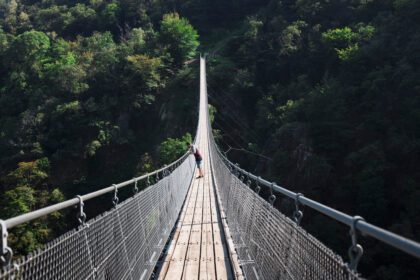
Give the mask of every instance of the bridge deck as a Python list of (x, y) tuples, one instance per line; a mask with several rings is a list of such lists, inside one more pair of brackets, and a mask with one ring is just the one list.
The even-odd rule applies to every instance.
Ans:
[[(158, 276), (159, 279), (200, 279), (225, 280), (234, 278), (232, 267), (229, 257), (229, 253), (224, 236), (223, 225), (221, 221), (212, 177), (212, 171), (210, 167), (208, 129), (207, 123), (208, 117), (208, 112), (206, 100), (206, 94), (205, 68), (204, 61), (201, 62), (200, 97), (200, 115), (197, 136), (198, 148), (202, 154), (203, 160), (204, 178), (194, 179), (193, 180), (178, 222), (174, 236), (169, 246)], [(235, 265), (237, 260), (232, 260)]]
[(216, 205), (216, 200), (211, 173), (209, 160), (207, 143), (207, 139), (202, 136), (198, 149), (203, 152), (203, 158), (204, 178), (196, 179), (193, 180), (173, 238), (170, 244), (168, 251), (158, 278), (163, 279), (212, 279), (216, 280), (233, 279), (232, 270), (221, 223)]

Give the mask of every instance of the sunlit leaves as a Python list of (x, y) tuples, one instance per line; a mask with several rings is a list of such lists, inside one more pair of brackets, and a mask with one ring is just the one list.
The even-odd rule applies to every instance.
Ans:
[(140, 53), (146, 50), (146, 39), (145, 37), (146, 35), (144, 30), (140, 28), (134, 28), (130, 31), (129, 38), (127, 44), (131, 50), (135, 53)]
[(198, 45), (199, 47), (198, 35), (197, 31), (190, 25), (187, 19), (180, 18), (178, 14), (175, 13), (171, 14), (164, 15), (163, 19), (161, 23), (160, 32), (160, 40), (165, 48), (167, 49), (171, 56), (175, 65), (180, 65), (187, 60), (192, 58), (195, 56)]
[(35, 192), (30, 186), (26, 185), (22, 185), (15, 188), (11, 190), (5, 192), (3, 199), (8, 202), (4, 210), (6, 212), (4, 213), (6, 217), (11, 217), (19, 215), (25, 213), (29, 212), (35, 204), (36, 200), (34, 196)]
[(306, 27), (308, 25), (303, 21), (296, 21), (291, 24), (284, 29), (280, 37), (280, 44), (281, 48), (280, 53), (284, 55), (289, 55), (297, 51), (300, 47), (302, 38), (301, 39), (302, 29)]
[[(163, 90), (170, 79), (175, 76), (186, 60), (194, 57), (198, 44), (198, 34), (187, 21), (174, 14), (168, 15), (162, 22), (162, 28), (158, 22), (163, 16), (159, 14), (153, 24), (148, 20), (151, 4), (136, 0), (114, 1), (97, 0), (83, 1), (0, 1), (0, 25), (0, 156), (2, 160), (0, 167), (0, 183), (2, 188), (0, 210), (4, 217), (17, 215), (64, 200), (63, 189), (71, 193), (74, 185), (87, 183), (91, 171), (97, 168), (99, 156), (104, 165), (108, 164), (110, 152), (144, 149), (143, 136), (136, 135), (143, 124), (158, 116), (158, 109), (151, 106), (159, 97), (165, 94)], [(10, 241), (16, 253), (27, 253), (53, 236), (60, 223), (52, 223), (63, 214), (55, 213), (47, 218), (17, 228), (10, 235)], [(153, 166), (148, 160), (145, 169), (150, 170)]]
[(135, 75), (135, 79), (140, 79), (140, 83), (145, 85), (148, 90), (156, 89), (159, 85), (160, 75), (158, 71), (162, 64), (160, 58), (153, 58), (146, 55), (133, 55), (127, 57), (127, 61), (130, 63), (128, 67)]
[(188, 143), (192, 143), (192, 139), (191, 134), (187, 133), (183, 137), (179, 138), (169, 138), (160, 144), (159, 149), (160, 160), (164, 163), (167, 164), (174, 161), (175, 160), (184, 154), (188, 149)]
[(37, 31), (30, 31), (23, 33), (16, 37), (11, 46), (11, 50), (13, 54), (20, 59), (25, 60), (29, 58), (34, 59), (41, 59), (47, 52), (50, 47), (50, 39), (45, 33)]
[(322, 34), (322, 38), (333, 46), (339, 58), (344, 61), (348, 60), (357, 53), (359, 49), (359, 45), (364, 42), (369, 40), (373, 35), (375, 31), (374, 27), (370, 25), (358, 24), (355, 32), (349, 27), (331, 29), (327, 31)]
[(21, 162), (18, 164), (18, 168), (13, 171), (8, 175), (11, 181), (15, 183), (15, 185), (22, 186), (26, 186), (37, 185), (41, 183), (48, 178), (49, 162), (47, 158), (43, 158), (35, 161), (27, 162)]
[(257, 39), (258, 33), (262, 26), (263, 26), (263, 22), (262, 21), (251, 17), (246, 20), (246, 29), (244, 33), (245, 38), (249, 40), (256, 41)]
[(119, 18), (121, 11), (120, 6), (118, 2), (113, 2), (108, 4), (107, 4), (101, 14), (102, 19), (105, 25), (110, 25), (118, 23)]

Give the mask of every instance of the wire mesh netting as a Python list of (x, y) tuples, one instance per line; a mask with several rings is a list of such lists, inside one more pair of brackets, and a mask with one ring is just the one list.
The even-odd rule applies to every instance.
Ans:
[(329, 279), (333, 280), (348, 279), (359, 279), (357, 274), (350, 270), (340, 257), (290, 219), (277, 210), (237, 177), (228, 167), (224, 160), (218, 153), (214, 141), (211, 146), (212, 164), (214, 171), (219, 194), (227, 219), (229, 230), (232, 236), (242, 269), (246, 279)]
[(0, 272), (0, 280), (13, 279), (132, 279), (148, 279), (151, 275), (158, 259), (177, 219), (187, 193), (194, 170), (194, 163), (192, 157), (188, 157), (179, 167), (158, 182), (118, 205), (111, 210), (93, 219), (47, 244), (42, 248), (26, 256), (16, 260), (6, 269)]
[[(13, 279), (149, 279), (163, 250), (178, 217), (193, 176), (195, 164), (192, 157), (188, 157), (181, 165), (158, 182), (106, 212), (47, 244), (31, 254), (16, 260), (8, 267), (0, 273), (0, 280)], [(211, 131), (207, 109), (205, 69), (202, 61), (201, 97), (206, 102), (200, 104), (200, 119), (205, 117), (210, 140), (210, 157), (218, 192), (243, 273), (247, 279), (326, 279), (330, 280), (359, 279), (348, 267), (339, 256), (276, 209), (240, 180), (228, 167), (227, 163), (218, 152)]]

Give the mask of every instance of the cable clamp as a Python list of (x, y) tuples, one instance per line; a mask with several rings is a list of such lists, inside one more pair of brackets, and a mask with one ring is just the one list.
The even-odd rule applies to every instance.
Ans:
[(86, 217), (86, 215), (84, 211), (84, 202), (82, 196), (79, 195), (75, 196), (79, 199), (78, 210), (79, 210), (77, 216), (78, 222), (79, 220), (80, 225), (85, 225)]
[(350, 234), (352, 242), (352, 244), (348, 251), (349, 256), (350, 260), (349, 268), (357, 272), (357, 267), (360, 260), (363, 254), (363, 248), (357, 241), (357, 230), (356, 226), (359, 221), (364, 221), (364, 218), (360, 216), (354, 216), (353, 219), (350, 230)]
[(138, 188), (138, 179), (136, 178), (134, 178), (134, 186), (133, 191), (134, 195), (138, 193), (139, 189)]
[(250, 172), (247, 172), (247, 179), (246, 184), (249, 188), (250, 187), (252, 182), (251, 183), (250, 176)]
[(235, 176), (239, 178), (240, 173), (239, 170), (240, 166), (237, 162), (235, 165)]
[(261, 190), (260, 184), (261, 178), (262, 177), (257, 177), (255, 191), (259, 196), (259, 194)]
[(149, 173), (147, 173), (147, 177), (146, 182), (147, 187), (150, 186), (150, 180)]
[(297, 193), (295, 197), (295, 210), (293, 214), (293, 218), (296, 224), (299, 226), (301, 221), (303, 217), (303, 210), (302, 212), (299, 208), (300, 204), (299, 197), (303, 197), (304, 195), (301, 193)]
[(5, 222), (4, 220), (0, 220), (0, 235), (1, 233), (0, 239), (1, 243), (0, 244), (0, 250), (1, 248), (0, 255), (0, 262), (1, 266), (6, 267), (10, 266), (13, 255), (13, 251), (12, 250), (8, 245), (7, 241), (8, 235), (7, 227)]
[(164, 165), (164, 170), (162, 172), (162, 178), (167, 176), (169, 172), (168, 167), (167, 169), (167, 164)]
[(118, 188), (116, 184), (111, 185), (114, 187), (114, 195), (112, 201), (112, 202), (114, 206), (115, 207), (116, 207), (119, 201), (118, 194)]
[(273, 206), (276, 199), (276, 197), (273, 192), (273, 189), (275, 184), (274, 182), (270, 184), (270, 194), (271, 194), (268, 200), (270, 201), (268, 202), (272, 205), (270, 206)]

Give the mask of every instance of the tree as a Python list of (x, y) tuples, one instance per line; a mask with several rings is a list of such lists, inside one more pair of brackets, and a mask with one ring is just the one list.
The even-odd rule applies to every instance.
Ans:
[(333, 46), (339, 58), (344, 61), (350, 59), (359, 49), (360, 43), (367, 41), (372, 37), (375, 31), (374, 27), (370, 25), (358, 24), (358, 29), (355, 33), (350, 27), (337, 28), (328, 30), (322, 34), (322, 38)]
[(118, 24), (121, 11), (120, 4), (117, 2), (113, 2), (108, 4), (107, 4), (104, 9), (101, 13), (101, 19), (104, 25), (107, 26), (112, 26), (116, 24)]
[(127, 67), (129, 79), (125, 79), (125, 84), (127, 87), (124, 94), (130, 94), (128, 102), (128, 106), (138, 109), (144, 104), (150, 104), (154, 101), (155, 97), (153, 93), (160, 85), (161, 77), (158, 69), (162, 67), (161, 59), (150, 57), (146, 55), (132, 55), (127, 57), (128, 66)]
[[(3, 197), (0, 200), (2, 206), (0, 208), (5, 217), (14, 217), (32, 211), (36, 208), (41, 208), (53, 203), (57, 203), (63, 201), (64, 197), (61, 191), (57, 188), (51, 188), (48, 183), (50, 164), (48, 158), (41, 158), (36, 160), (27, 162), (20, 162), (15, 170), (9, 173), (6, 183), (13, 187), (5, 192)], [(58, 230), (61, 223), (56, 224), (58, 219), (62, 218), (61, 214), (57, 212), (49, 216), (35, 222), (21, 225), (12, 230), (10, 236), (10, 243), (17, 252), (22, 253), (28, 253), (53, 236), (54, 230)]]
[(21, 214), (26, 213), (32, 210), (36, 202), (35, 193), (34, 189), (27, 185), (22, 185), (10, 190), (5, 192), (3, 200), (5, 202), (3, 211), (5, 217), (14, 217)]
[(21, 34), (14, 40), (10, 49), (12, 51), (11, 55), (15, 58), (19, 58), (21, 61), (25, 61), (29, 59), (33, 61), (40, 59), (45, 56), (51, 45), (49, 37), (45, 33), (33, 30), (32, 31), (28, 31)]
[(95, 27), (97, 23), (97, 18), (96, 11), (84, 4), (79, 3), (69, 9), (69, 13), (71, 14), (73, 20), (70, 22), (65, 31), (65, 35), (69, 34), (69, 35), (73, 34), (77, 32), (82, 35), (87, 35), (92, 33), (96, 29)]
[(175, 13), (164, 15), (163, 19), (161, 22), (159, 37), (160, 41), (163, 46), (169, 53), (174, 65), (178, 67), (182, 65), (186, 60), (193, 58), (196, 54), (197, 47), (200, 45), (198, 40), (199, 36), (197, 32), (189, 23), (187, 19), (181, 18)]
[(5, 29), (14, 33), (16, 30), (17, 16), (18, 4), (16, 0), (8, 0), (10, 1), (5, 1), (2, 3), (0, 3), (0, 13), (1, 11), (4, 17), (4, 24)]
[(147, 47), (146, 42), (146, 35), (144, 30), (140, 28), (134, 28), (130, 31), (129, 38), (127, 44), (130, 49), (135, 54), (137, 54), (145, 52)]
[(60, 38), (60, 39), (54, 41), (50, 53), (50, 58), (45, 60), (44, 69), (46, 78), (49, 84), (54, 85), (56, 91), (56, 95), (63, 94), (68, 94), (70, 93), (74, 95), (78, 94), (88, 89), (88, 85), (85, 80), (86, 80), (87, 74), (79, 61), (78, 57), (74, 50), (72, 50), (70, 43)]
[(186, 133), (183, 137), (179, 138), (169, 138), (160, 144), (159, 149), (159, 154), (161, 162), (165, 164), (168, 164), (174, 161), (180, 157), (187, 151), (189, 142), (190, 143), (192, 143), (192, 138), (190, 133)]

